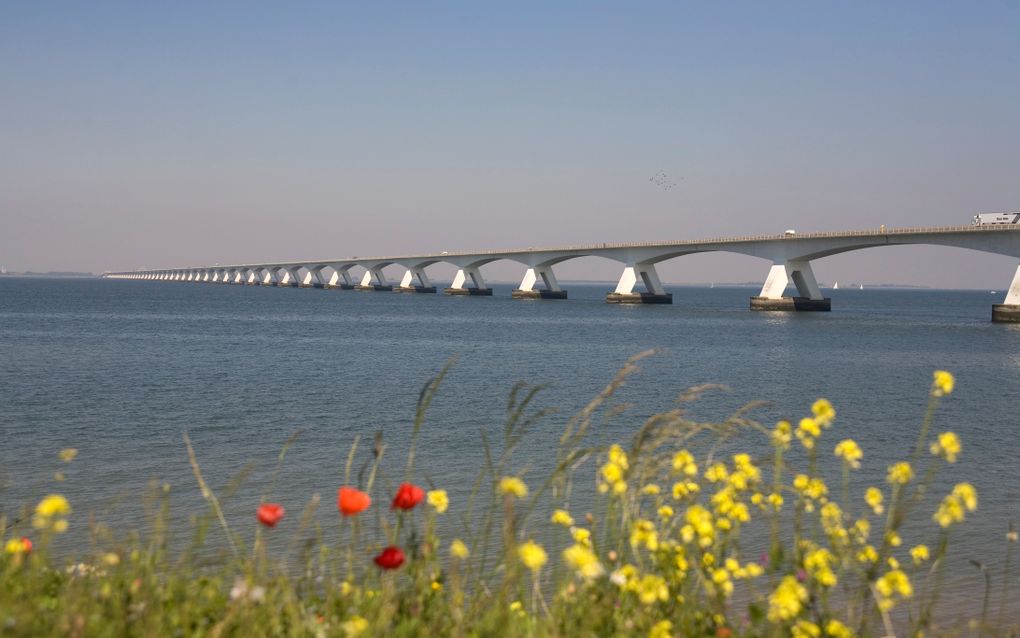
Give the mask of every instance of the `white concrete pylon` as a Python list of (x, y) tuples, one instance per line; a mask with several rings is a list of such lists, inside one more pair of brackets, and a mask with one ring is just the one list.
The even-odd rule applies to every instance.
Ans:
[(799, 260), (793, 260), (780, 264), (773, 264), (761, 291), (759, 297), (770, 299), (781, 299), (789, 283), (794, 283), (800, 297), (815, 300), (823, 300), (823, 296), (815, 278), (809, 261)]
[(465, 289), (465, 283), (469, 277), (477, 290), (486, 290), (487, 288), (478, 267), (469, 266), (459, 268), (450, 287), (454, 289)]
[(524, 291), (532, 291), (539, 277), (541, 277), (546, 289), (552, 291), (562, 291), (550, 266), (536, 266), (528, 268), (520, 285), (519, 290)]
[(317, 287), (321, 287), (325, 286), (326, 282), (322, 273), (326, 265), (319, 265), (309, 269), (307, 279), (307, 283), (308, 283)]
[(360, 286), (364, 287), (379, 286), (387, 287), (389, 284), (382, 267), (374, 266), (367, 268), (361, 279)]
[(1005, 299), (1003, 303), (1006, 305), (1020, 305), (1020, 267), (1019, 265), (1009, 288)]
[(353, 286), (353, 280), (350, 275), (349, 270), (350, 266), (334, 265), (330, 267), (335, 271), (330, 278), (329, 284), (332, 286)]
[(640, 277), (648, 293), (656, 295), (664, 295), (666, 294), (653, 264), (647, 263), (628, 263), (625, 267), (614, 293), (624, 295), (633, 293), (633, 289)]
[(401, 288), (419, 287), (422, 288), (431, 288), (432, 285), (425, 271), (424, 267), (418, 266), (413, 266), (408, 268), (404, 274), (400, 284)]

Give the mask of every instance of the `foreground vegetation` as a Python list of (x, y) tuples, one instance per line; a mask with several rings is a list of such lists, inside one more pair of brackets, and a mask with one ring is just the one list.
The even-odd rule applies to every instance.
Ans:
[[(519, 386), (511, 394), (502, 441), (482, 440), (486, 460), (466, 501), (453, 503), (445, 490), (421, 488), (415, 466), (415, 446), (426, 410), (446, 370), (423, 388), (400, 488), (384, 495), (376, 479), (386, 461), (383, 444), (351, 446), (333, 514), (317, 517), (318, 498), (304, 504), (252, 502), (250, 521), (230, 521), (206, 482), (187, 437), (184, 442), (210, 516), (197, 518), (193, 542), (177, 549), (167, 540), (168, 493), (156, 490), (149, 529), (124, 536), (90, 521), (91, 549), (69, 560), (51, 550), (51, 542), (71, 526), (87, 524), (61, 494), (49, 494), (25, 514), (0, 513), (0, 635), (352, 636), (356, 635), (645, 636), (912, 636), (945, 633), (1016, 635), (1016, 630), (988, 598), (967, 624), (938, 625), (938, 606), (952, 532), (977, 508), (978, 496), (970, 483), (959, 482), (947, 494), (928, 494), (935, 478), (963, 453), (957, 435), (932, 427), (937, 404), (954, 389), (952, 374), (936, 371), (915, 445), (886, 470), (884, 483), (853, 491), (851, 477), (864, 460), (855, 441), (835, 435), (836, 411), (824, 398), (814, 402), (801, 420), (762, 426), (741, 411), (719, 424), (689, 420), (683, 407), (708, 388), (695, 388), (682, 395), (675, 409), (646, 419), (629, 441), (607, 447), (590, 445), (597, 420), (615, 413), (610, 400), (646, 353), (633, 358), (601, 393), (566, 425), (550, 473), (524, 477), (512, 454), (530, 427), (546, 415), (530, 406), (539, 388)], [(219, 528), (222, 555), (212, 562), (204, 539)], [(907, 522), (924, 522), (925, 537), (908, 538)], [(821, 470), (839, 465), (841, 482), (829, 485)], [(1011, 530), (1004, 556), (1007, 575), (1017, 535)], [(319, 517), (336, 519), (339, 535), (318, 526)], [(745, 440), (754, 453), (724, 453)], [(266, 542), (276, 534), (288, 534), (290, 546)], [(462, 529), (460, 534), (441, 537), (437, 529)], [(64, 450), (62, 460), (74, 463), (74, 450)], [(1008, 581), (1003, 580), (1002, 602), (1009, 600)]]

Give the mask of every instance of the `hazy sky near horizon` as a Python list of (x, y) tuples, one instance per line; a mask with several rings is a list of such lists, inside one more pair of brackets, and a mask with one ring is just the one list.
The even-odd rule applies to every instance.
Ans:
[[(1020, 13), (1019, 2), (547, 3), (211, 3), (7, 2), (0, 3), (0, 264), (10, 270), (110, 270), (272, 260), (729, 236), (744, 234), (968, 223), (976, 212), (1020, 209)], [(816, 261), (818, 279), (1002, 289), (1016, 271), (1016, 259), (940, 247), (900, 247), (856, 252)], [(678, 282), (763, 280), (769, 264), (738, 255), (710, 254), (673, 260), (661, 266), (663, 280)], [(614, 279), (622, 266), (592, 257), (558, 266), (560, 279)], [(493, 264), (485, 272), (495, 280), (520, 276), (518, 265)]]

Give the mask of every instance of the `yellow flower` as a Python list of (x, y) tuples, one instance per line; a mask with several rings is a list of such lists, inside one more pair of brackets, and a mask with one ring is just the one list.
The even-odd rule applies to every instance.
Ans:
[(868, 487), (865, 493), (865, 502), (872, 510), (877, 515), (882, 514), (884, 510), (883, 501), (883, 493), (876, 487)]
[(651, 605), (656, 602), (669, 600), (669, 591), (665, 581), (662, 577), (653, 574), (649, 574), (642, 577), (636, 584), (636, 590), (640, 602), (646, 605)]
[(455, 557), (462, 560), (467, 558), (471, 552), (463, 541), (459, 539), (452, 540), (450, 547), (450, 554)]
[(619, 466), (621, 469), (625, 470), (629, 469), (629, 464), (627, 456), (622, 447), (614, 443), (610, 448), (608, 454), (609, 462)]
[(923, 562), (929, 559), (929, 548), (925, 545), (921, 544), (911, 548), (910, 553), (911, 556), (915, 565), (919, 565)]
[(713, 483), (725, 481), (728, 479), (729, 475), (725, 464), (721, 462), (717, 462), (706, 469), (705, 473), (705, 477), (708, 481)]
[(872, 545), (866, 545), (857, 553), (856, 557), (859, 562), (866, 564), (874, 564), (878, 559), (878, 553)]
[(520, 478), (508, 476), (501, 479), (499, 485), (499, 491), (503, 494), (513, 496), (517, 498), (522, 498), (526, 497), (528, 493), (528, 489), (526, 485)]
[(78, 450), (74, 448), (65, 448), (60, 451), (58, 455), (60, 459), (64, 462), (70, 462), (78, 455)]
[(772, 442), (775, 447), (785, 450), (789, 448), (789, 445), (792, 439), (792, 427), (789, 421), (783, 420), (778, 422), (771, 436)]
[(828, 492), (827, 487), (822, 479), (817, 477), (811, 478), (803, 474), (798, 474), (794, 479), (793, 487), (808, 498), (817, 500), (827, 495)]
[(769, 607), (767, 616), (770, 621), (778, 623), (796, 618), (800, 613), (804, 604), (808, 599), (808, 592), (797, 580), (793, 575), (784, 577), (773, 593), (768, 597)]
[(432, 581), (430, 585), (430, 586), (433, 591), (439, 591), (441, 590), (443, 586), (441, 582), (437, 581)]
[(832, 618), (826, 625), (826, 634), (832, 638), (854, 638), (854, 634), (852, 630), (840, 621)]
[(658, 513), (659, 517), (665, 520), (670, 518), (675, 514), (674, 510), (671, 506), (667, 505), (663, 505), (658, 509)]
[(591, 547), (591, 533), (588, 529), (579, 527), (571, 527), (570, 530), (572, 537), (576, 543)]
[(568, 512), (562, 509), (558, 509), (553, 512), (551, 519), (552, 523), (568, 527), (574, 524), (574, 520)]
[(730, 572), (724, 568), (711, 570), (711, 579), (712, 587), (727, 598), (734, 592), (734, 586), (730, 578)]
[(71, 510), (70, 506), (66, 498), (61, 495), (47, 495), (36, 507), (36, 514), (44, 517), (51, 518), (55, 516), (64, 516), (70, 514)]
[(650, 484), (642, 487), (641, 492), (644, 495), (657, 495), (660, 493), (660, 489), (658, 485), (654, 484)]
[(887, 611), (891, 609), (895, 606), (895, 597), (906, 599), (912, 597), (913, 592), (913, 588), (907, 575), (899, 569), (892, 569), (875, 582), (875, 589), (878, 593), (878, 602), (880, 609)]
[(689, 495), (695, 494), (700, 491), (700, 486), (695, 481), (682, 481), (675, 483), (672, 487), (672, 495), (674, 499), (679, 500)]
[(933, 373), (933, 382), (931, 394), (934, 396), (939, 397), (950, 394), (953, 390), (955, 383), (954, 377), (950, 372), (942, 370), (938, 370)]
[(656, 528), (653, 522), (639, 518), (632, 526), (630, 538), (630, 545), (635, 548), (643, 546), (652, 551), (658, 550), (658, 536)]
[(688, 477), (693, 477), (697, 475), (698, 469), (694, 456), (688, 450), (684, 449), (674, 455), (672, 461), (672, 466), (674, 474), (683, 474)]
[(888, 471), (887, 480), (890, 484), (897, 485), (903, 485), (909, 482), (913, 479), (914, 475), (911, 465), (907, 462), (899, 462), (889, 466)]
[(819, 638), (821, 635), (821, 630), (819, 626), (807, 620), (798, 620), (791, 629), (791, 638)]
[(948, 463), (954, 463), (962, 450), (962, 446), (956, 434), (952, 432), (945, 432), (938, 435), (937, 440), (930, 446), (930, 450), (933, 455), (944, 457)]
[(827, 399), (821, 398), (813, 403), (811, 408), (815, 421), (819, 423), (822, 427), (827, 428), (832, 424), (836, 416), (836, 412), (830, 402)]
[(977, 507), (977, 496), (976, 491), (970, 483), (960, 483), (955, 486), (951, 493), (944, 498), (933, 517), (933, 518), (942, 528), (949, 527), (952, 523), (964, 521), (966, 511), (974, 511)]
[(836, 557), (828, 550), (824, 548), (819, 548), (809, 553), (805, 556), (804, 563), (805, 568), (815, 581), (824, 587), (831, 587), (837, 583), (837, 578), (831, 567), (832, 563), (836, 561)]
[(365, 618), (358, 616), (352, 616), (351, 618), (341, 624), (341, 628), (347, 636), (356, 636), (365, 631), (368, 627), (369, 623)]
[(834, 451), (835, 456), (842, 458), (849, 466), (855, 469), (860, 468), (860, 459), (864, 456), (858, 444), (853, 439), (846, 439), (837, 444)]
[(427, 492), (427, 500), (428, 504), (435, 508), (437, 512), (441, 514), (446, 512), (449, 504), (448, 496), (446, 490), (432, 490)]
[(663, 620), (656, 623), (651, 629), (648, 635), (648, 638), (671, 638), (672, 636), (673, 624), (668, 620)]
[(605, 571), (594, 552), (586, 546), (578, 544), (574, 544), (564, 550), (563, 555), (565, 561), (584, 578), (590, 580), (601, 576)]
[(537, 572), (547, 561), (547, 553), (542, 547), (533, 541), (529, 540), (519, 546), (517, 550), (519, 559), (527, 568), (533, 572)]
[(815, 439), (819, 437), (821, 432), (818, 422), (814, 419), (810, 418), (803, 418), (800, 421), (795, 433), (797, 437), (805, 448), (810, 450), (814, 447)]
[(53, 529), (57, 534), (66, 531), (68, 524), (65, 517), (71, 513), (71, 508), (66, 498), (61, 495), (54, 494), (44, 497), (36, 507), (32, 525), (38, 529)]

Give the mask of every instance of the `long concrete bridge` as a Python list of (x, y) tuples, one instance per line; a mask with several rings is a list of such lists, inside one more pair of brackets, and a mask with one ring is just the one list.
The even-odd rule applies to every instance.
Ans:
[[(564, 299), (568, 297), (555, 278), (554, 266), (574, 258), (596, 256), (620, 262), (624, 268), (615, 290), (606, 294), (608, 303), (672, 303), (672, 295), (665, 290), (656, 271), (656, 265), (667, 260), (703, 252), (729, 252), (761, 258), (772, 262), (760, 294), (750, 299), (751, 310), (808, 311), (830, 311), (831, 301), (823, 296), (812, 270), (812, 261), (836, 254), (873, 247), (917, 244), (951, 246), (1010, 256), (1020, 259), (1020, 226), (997, 224), (808, 233), (791, 233), (714, 239), (635, 243), (608, 243), (550, 248), (529, 248), (521, 250), (443, 253), (380, 257), (357, 257), (172, 268), (104, 273), (107, 278), (279, 286), (292, 286), (434, 294), (437, 290), (426, 273), (428, 267), (440, 263), (453, 264), (458, 272), (444, 294), (482, 296), (493, 294), (482, 276), (482, 267), (498, 260), (510, 260), (526, 267), (520, 285), (512, 293), (513, 298)], [(1003, 302), (993, 306), (992, 321), (1020, 322), (1020, 265)], [(397, 287), (388, 280), (383, 268), (396, 265), (405, 270)], [(791, 282), (797, 291), (796, 296), (784, 296)], [(352, 275), (353, 269), (364, 270), (357, 282)]]

